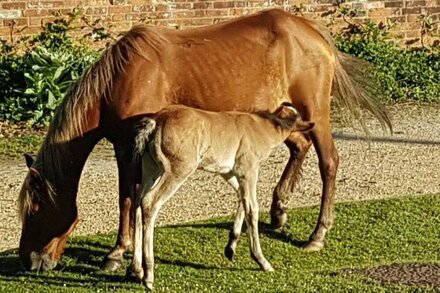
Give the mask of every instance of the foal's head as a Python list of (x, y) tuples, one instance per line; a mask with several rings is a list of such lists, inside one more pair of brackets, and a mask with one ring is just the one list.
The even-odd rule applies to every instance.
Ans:
[(22, 223), (22, 234), (20, 239), (19, 254), (20, 260), (26, 269), (35, 270), (50, 270), (55, 267), (63, 251), (64, 246), (71, 231), (70, 227), (76, 225), (76, 210), (60, 208), (60, 201), (53, 188), (50, 183), (43, 176), (42, 172), (38, 170), (38, 166), (35, 166), (32, 157), (25, 155), (27, 165), (29, 170), (21, 189), (19, 197), (19, 211)]
[(284, 102), (272, 113), (267, 113), (262, 115), (270, 120), (277, 126), (284, 130), (287, 130), (291, 132), (297, 131), (302, 132), (306, 132), (310, 130), (314, 127), (314, 122), (308, 121), (303, 121), (300, 114), (296, 109), (291, 103)]

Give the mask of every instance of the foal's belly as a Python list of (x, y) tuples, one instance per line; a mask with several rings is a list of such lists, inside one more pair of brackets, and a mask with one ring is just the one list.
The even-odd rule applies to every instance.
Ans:
[(233, 168), (235, 161), (236, 160), (232, 157), (228, 158), (221, 158), (206, 157), (202, 158), (198, 165), (198, 169), (218, 174), (226, 174), (231, 172)]

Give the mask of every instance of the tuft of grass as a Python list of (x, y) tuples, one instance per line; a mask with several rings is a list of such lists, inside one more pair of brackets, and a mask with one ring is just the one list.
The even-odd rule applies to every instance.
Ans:
[(36, 154), (38, 151), (41, 144), (43, 143), (44, 137), (43, 135), (31, 134), (24, 134), (26, 135), (18, 136), (8, 137), (0, 139), (0, 157), (11, 159), (9, 158), (16, 158), (21, 157), (25, 153), (29, 153)]
[[(223, 255), (223, 249), (228, 237), (228, 231), (232, 225), (232, 220), (223, 218), (193, 223), (157, 228), (155, 235), (155, 258), (156, 262), (155, 287), (157, 292), (252, 292), (343, 292), (347, 291), (362, 292), (435, 292), (439, 289), (427, 286), (410, 286), (376, 281), (363, 276), (345, 273), (346, 269), (368, 267), (396, 263), (440, 263), (440, 195), (405, 197), (397, 199), (336, 204), (337, 219), (334, 228), (329, 232), (324, 250), (317, 253), (307, 253), (300, 248), (313, 229), (319, 209), (315, 207), (293, 209), (289, 213), (288, 227), (283, 231), (268, 229), (268, 215), (263, 213), (260, 225), (260, 234), (263, 252), (276, 270), (272, 273), (265, 273), (258, 270), (258, 266), (250, 259), (247, 236), (242, 235), (234, 262), (229, 262)], [(145, 290), (142, 285), (125, 281), (125, 267), (114, 273), (104, 272), (98, 269), (104, 257), (112, 246), (115, 234), (77, 237), (70, 241), (63, 258), (56, 271), (41, 273), (22, 272), (16, 254), (7, 251), (0, 256), (0, 292), (58, 291), (69, 292), (101, 292), (105, 291), (128, 292)]]

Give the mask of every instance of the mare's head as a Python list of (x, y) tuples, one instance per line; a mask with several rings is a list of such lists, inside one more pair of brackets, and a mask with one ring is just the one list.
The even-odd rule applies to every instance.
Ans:
[(314, 122), (308, 121), (303, 121), (300, 114), (297, 110), (291, 103), (283, 102), (275, 111), (267, 116), (273, 123), (284, 130), (288, 130), (292, 132), (297, 131), (302, 132), (306, 132), (312, 129), (314, 125)]
[(76, 205), (69, 206), (62, 202), (50, 182), (44, 176), (42, 172), (34, 162), (31, 156), (25, 155), (27, 165), (29, 170), (21, 189), (19, 197), (19, 211), (22, 222), (22, 232), (19, 249), (19, 256), (22, 263), (26, 269), (31, 270), (44, 271), (53, 269), (56, 265), (61, 256), (69, 234), (70, 234), (77, 222), (77, 216)]

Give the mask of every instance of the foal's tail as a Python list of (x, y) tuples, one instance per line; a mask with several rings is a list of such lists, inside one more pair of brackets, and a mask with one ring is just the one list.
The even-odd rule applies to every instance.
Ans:
[(134, 153), (135, 156), (142, 155), (144, 152), (149, 141), (150, 141), (151, 135), (152, 135), (156, 128), (156, 121), (151, 118), (145, 117), (143, 118), (142, 118), (137, 126), (137, 134), (135, 138), (135, 142)]
[[(383, 130), (389, 129), (392, 133), (392, 126), (390, 118), (384, 105), (382, 105), (374, 95), (375, 82), (371, 77), (367, 76), (361, 68), (369, 65), (367, 62), (340, 52), (335, 46), (332, 37), (327, 29), (319, 26), (316, 22), (314, 27), (317, 31), (331, 47), (335, 56), (335, 74), (333, 84), (333, 91), (334, 101), (337, 107), (347, 109), (351, 115), (352, 120), (357, 120), (367, 135), (369, 132), (364, 118), (359, 111), (359, 108), (366, 109), (374, 115), (380, 123)], [(351, 77), (348, 75), (346, 70), (349, 70)]]

